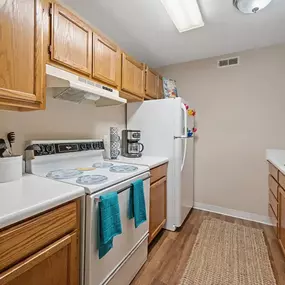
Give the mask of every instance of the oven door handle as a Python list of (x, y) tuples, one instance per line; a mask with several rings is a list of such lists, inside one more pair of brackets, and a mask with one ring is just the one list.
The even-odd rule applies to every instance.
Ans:
[[(129, 189), (130, 189), (131, 185), (128, 185), (128, 186), (121, 189), (117, 191), (115, 191), (119, 194)], [(100, 202), (100, 198), (99, 197), (95, 197), (95, 202)], [(147, 180), (151, 178), (151, 175), (149, 175), (149, 176), (143, 179), (143, 181)]]

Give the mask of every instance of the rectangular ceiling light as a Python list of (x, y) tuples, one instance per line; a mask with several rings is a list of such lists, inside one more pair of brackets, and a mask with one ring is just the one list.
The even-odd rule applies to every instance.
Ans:
[(198, 28), (204, 26), (204, 23), (202, 17), (201, 12), (198, 5), (197, 0), (161, 0), (161, 1), (170, 17), (175, 25), (179, 32), (184, 32), (189, 30)]

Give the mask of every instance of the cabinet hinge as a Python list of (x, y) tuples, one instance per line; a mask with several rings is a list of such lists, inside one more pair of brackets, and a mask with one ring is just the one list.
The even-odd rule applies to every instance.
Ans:
[(50, 44), (48, 47), (48, 52), (51, 53), (52, 51), (52, 46)]

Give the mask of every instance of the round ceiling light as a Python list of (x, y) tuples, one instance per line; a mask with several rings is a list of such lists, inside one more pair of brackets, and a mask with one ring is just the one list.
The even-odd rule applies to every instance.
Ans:
[(236, 8), (243, 13), (249, 14), (250, 13), (256, 13), (260, 10), (264, 9), (265, 7), (269, 5), (269, 3), (273, 0), (234, 0), (233, 3)]

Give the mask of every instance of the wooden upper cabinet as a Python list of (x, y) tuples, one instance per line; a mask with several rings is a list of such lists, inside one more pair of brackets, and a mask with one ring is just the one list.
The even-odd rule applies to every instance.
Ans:
[(90, 27), (66, 9), (57, 4), (53, 3), (52, 8), (51, 35), (51, 60), (57, 63), (68, 67), (86, 75), (91, 75), (92, 61), (92, 31)]
[(126, 92), (135, 95), (139, 100), (143, 100), (145, 91), (144, 93), (145, 86), (144, 88), (145, 77), (144, 64), (139, 62), (135, 60), (131, 57), (123, 53), (122, 56), (122, 84), (121, 89)]
[(11, 285), (40, 285), (78, 285), (79, 283), (78, 251), (77, 242), (77, 232), (64, 237), (26, 259), (0, 274), (0, 284)]
[(93, 33), (93, 75), (92, 73), (93, 78), (98, 79), (117, 88), (120, 84), (121, 76), (121, 54), (120, 50), (117, 46), (101, 36), (96, 35), (98, 34)]
[(43, 32), (42, 21), (43, 15), (42, 4), (40, 0), (8, 0), (0, 2), (0, 105), (15, 107), (38, 108), (42, 102), (44, 97), (44, 87), (45, 69), (43, 53)]
[(146, 80), (145, 93), (147, 97), (151, 97), (153, 99), (157, 99), (158, 96), (159, 78), (158, 74), (152, 70), (148, 67), (146, 67)]
[(159, 82), (158, 86), (159, 84), (158, 91), (158, 99), (162, 99), (164, 98), (163, 83), (163, 77), (161, 76), (159, 76)]

